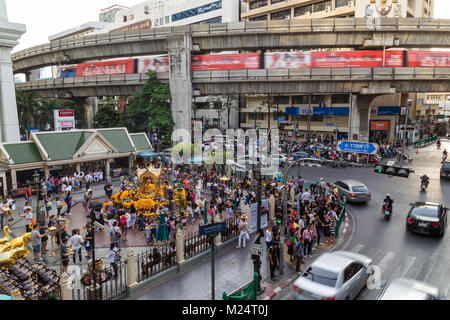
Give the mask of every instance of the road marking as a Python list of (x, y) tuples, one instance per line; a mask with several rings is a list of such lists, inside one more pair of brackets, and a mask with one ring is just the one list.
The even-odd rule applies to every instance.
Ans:
[(386, 271), (389, 265), (389, 264), (395, 256), (395, 253), (393, 252), (388, 252), (384, 257), (378, 264), (378, 265), (380, 268), (382, 274)]
[(401, 276), (404, 277), (416, 259), (417, 258), (413, 256), (409, 256), (406, 258), (405, 267), (403, 271)]
[(361, 252), (359, 251), (366, 245), (360, 244), (358, 244), (354, 246), (350, 251), (357, 253)]

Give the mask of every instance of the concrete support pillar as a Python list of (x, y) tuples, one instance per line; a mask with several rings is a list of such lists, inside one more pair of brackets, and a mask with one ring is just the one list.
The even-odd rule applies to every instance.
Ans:
[(76, 163), (76, 171), (79, 172), (81, 171), (81, 163)]
[(11, 175), (12, 189), (14, 189), (14, 190), (18, 188), (17, 181), (17, 175), (16, 170), (12, 169), (11, 170)]
[(186, 141), (186, 132), (176, 132), (175, 130), (182, 129), (186, 130), (190, 135), (191, 131), (191, 120), (192, 100), (193, 94), (191, 74), (191, 63), (192, 37), (187, 33), (183, 34), (179, 34), (169, 35), (167, 39), (168, 50), (170, 61), (170, 79), (171, 101), (171, 108), (175, 125), (174, 129), (175, 135), (173, 138), (174, 145), (182, 141)]
[(179, 229), (178, 228), (176, 235), (176, 260), (179, 265), (183, 264), (185, 262), (184, 255), (184, 234), (183, 230)]
[(61, 300), (67, 301), (71, 301), (72, 299), (72, 291), (70, 287), (70, 281), (68, 276), (67, 273), (63, 273), (60, 277), (60, 284)]
[(132, 248), (128, 248), (126, 257), (127, 265), (126, 269), (127, 271), (127, 277), (126, 281), (127, 287), (129, 290), (134, 288), (137, 284), (136, 279), (136, 263), (134, 250)]
[(7, 182), (6, 173), (4, 172), (3, 171), (0, 175), (0, 176), (2, 180), (2, 184), (3, 192), (4, 196), (7, 196), (8, 195), (8, 191)]
[(276, 201), (275, 198), (273, 194), (271, 194), (269, 200), (269, 221), (271, 221), (275, 219), (275, 205)]
[(44, 167), (44, 175), (45, 179), (48, 179), (50, 175), (50, 171), (48, 167)]
[(108, 160), (106, 160), (105, 175), (106, 182), (107, 181), (111, 179), (110, 170), (110, 161)]
[(349, 119), (349, 140), (368, 142), (369, 140), (369, 136), (370, 126), (369, 121), (370, 105), (375, 97), (374, 95), (362, 95), (354, 96), (353, 94), (351, 101), (351, 107)]
[[(214, 241), (216, 246), (218, 246), (222, 244), (221, 238), (221, 234), (220, 233), (215, 237)], [(214, 219), (214, 222), (217, 223), (222, 223), (221, 218), (219, 214), (217, 214)]]

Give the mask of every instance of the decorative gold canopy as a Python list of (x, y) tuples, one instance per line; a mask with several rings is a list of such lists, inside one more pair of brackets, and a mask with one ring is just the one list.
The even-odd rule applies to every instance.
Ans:
[(161, 186), (161, 168), (154, 168), (150, 166), (144, 169), (137, 168), (137, 174), (139, 181), (140, 194), (152, 195), (155, 197), (159, 197)]

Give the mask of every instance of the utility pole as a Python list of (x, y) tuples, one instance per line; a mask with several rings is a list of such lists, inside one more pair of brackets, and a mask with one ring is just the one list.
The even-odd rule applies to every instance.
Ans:
[(406, 108), (405, 123), (403, 133), (402, 148), (400, 160), (400, 167), (403, 167), (403, 156), (405, 148), (405, 146), (407, 138), (407, 123), (409, 112), (409, 108), (410, 108), (412, 104), (412, 100), (410, 99), (407, 100)]
[[(264, 236), (263, 231), (261, 228), (261, 220), (262, 198), (261, 192), (262, 186), (261, 166), (261, 162), (259, 159), (257, 168), (253, 171), (254, 175), (253, 179), (257, 180), (257, 187), (256, 194), (258, 206), (257, 211), (257, 233), (254, 244), (261, 246), (261, 238)], [(258, 292), (261, 292), (261, 287), (260, 285), (262, 277), (261, 276), (261, 257), (258, 255), (252, 255), (254, 266), (254, 270), (258, 275)]]
[(311, 127), (311, 122), (312, 104), (312, 95), (310, 92), (309, 97), (309, 102), (308, 117), (307, 132), (307, 136), (308, 146), (310, 145), (311, 141), (311, 131), (310, 133)]

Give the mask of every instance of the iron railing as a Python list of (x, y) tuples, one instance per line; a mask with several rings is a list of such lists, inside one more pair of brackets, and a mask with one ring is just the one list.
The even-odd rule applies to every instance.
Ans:
[(186, 260), (204, 252), (211, 248), (211, 242), (208, 236), (206, 235), (200, 235), (200, 232), (196, 232), (185, 236), (184, 241), (184, 256), (185, 260)]
[(239, 218), (232, 218), (227, 220), (226, 221), (226, 230), (221, 233), (221, 242), (225, 242), (239, 236)]
[(150, 249), (140, 253), (136, 257), (137, 270), (136, 281), (140, 282), (163, 271), (167, 269), (176, 264), (176, 246), (168, 244), (165, 244), (161, 246), (156, 246)]
[[(95, 279), (105, 279), (104, 280), (94, 293), (92, 286), (86, 286), (81, 282), (85, 275), (75, 276), (72, 282), (72, 300), (111, 300), (126, 293), (127, 289), (126, 272), (127, 265), (126, 261), (120, 261), (113, 265), (105, 266), (101, 271), (95, 273)], [(91, 276), (92, 274), (88, 272), (87, 276)]]

